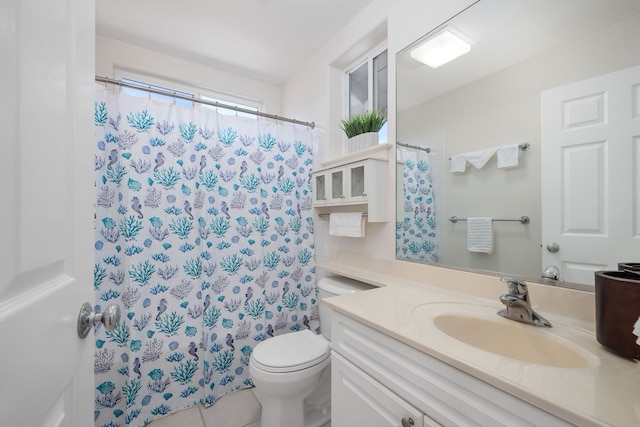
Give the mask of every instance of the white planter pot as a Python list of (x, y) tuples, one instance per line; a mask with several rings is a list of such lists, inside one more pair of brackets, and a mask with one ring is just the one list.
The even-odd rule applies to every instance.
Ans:
[(353, 153), (358, 151), (378, 145), (379, 141), (377, 132), (368, 132), (366, 133), (360, 134), (348, 139), (346, 145), (347, 150), (347, 154)]

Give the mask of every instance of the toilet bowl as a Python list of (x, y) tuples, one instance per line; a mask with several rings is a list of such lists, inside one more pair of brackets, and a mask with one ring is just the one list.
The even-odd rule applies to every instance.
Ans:
[[(278, 336), (261, 343), (253, 351), (249, 366), (250, 372), (260, 401), (262, 405), (262, 427), (283, 427), (306, 426), (305, 419), (309, 418), (312, 408), (305, 404), (305, 400), (318, 386), (321, 373), (330, 365), (330, 348), (327, 340), (307, 330)], [(325, 411), (326, 416), (328, 422), (328, 411)], [(320, 422), (321, 416), (316, 416)]]
[[(261, 427), (321, 427), (330, 421), (330, 324), (331, 310), (321, 304), (320, 309), (320, 320), (322, 335), (317, 335), (308, 329), (276, 336), (260, 343), (255, 347), (250, 358), (249, 369), (255, 386), (253, 390), (256, 397), (262, 406)], [(373, 286), (338, 276), (319, 279), (319, 299), (372, 288)]]

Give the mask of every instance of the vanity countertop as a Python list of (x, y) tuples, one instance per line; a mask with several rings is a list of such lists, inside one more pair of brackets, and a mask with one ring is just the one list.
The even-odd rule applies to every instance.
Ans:
[[(424, 327), (431, 320), (422, 313), (441, 303), (475, 306), (487, 310), (502, 307), (497, 297), (506, 292), (506, 285), (496, 277), (389, 259), (375, 258), (350, 252), (340, 252), (328, 262), (316, 264), (318, 269), (374, 284), (377, 289), (324, 299), (328, 306), (368, 326), (461, 370), (533, 405), (579, 426), (640, 426), (640, 363), (613, 355), (596, 341), (594, 330), (594, 293), (529, 283), (529, 293), (535, 310), (554, 324), (553, 335), (578, 345), (589, 356), (591, 363), (587, 368), (559, 368), (524, 362), (481, 350), (454, 339), (433, 327)], [(536, 328), (514, 322), (524, 328)]]

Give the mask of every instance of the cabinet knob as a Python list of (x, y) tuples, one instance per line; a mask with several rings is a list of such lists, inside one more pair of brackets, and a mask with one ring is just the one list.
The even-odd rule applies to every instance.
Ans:
[(413, 419), (409, 417), (405, 417), (404, 419), (403, 417), (401, 421), (402, 427), (410, 427), (414, 425), (414, 421)]
[(362, 197), (366, 197), (368, 195), (366, 193), (362, 193)]
[(341, 195), (340, 198), (343, 199), (346, 197), (343, 195)]

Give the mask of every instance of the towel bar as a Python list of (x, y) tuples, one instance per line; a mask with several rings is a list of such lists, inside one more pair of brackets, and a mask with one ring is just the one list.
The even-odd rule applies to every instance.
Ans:
[[(521, 223), (523, 224), (527, 224), (530, 222), (530, 218), (527, 216), (522, 216), (518, 219), (492, 219), (493, 222), (498, 221), (516, 222), (516, 221)], [(467, 221), (467, 218), (459, 218), (456, 216), (452, 216), (448, 219), (453, 223), (457, 223), (459, 221)]]
[(431, 153), (431, 148), (427, 147), (423, 147), (415, 145), (408, 144), (397, 141), (397, 146), (398, 146), (415, 149), (424, 151), (427, 153)]
[[(324, 217), (329, 217), (330, 215), (330, 213), (321, 213), (320, 212), (319, 217), (323, 218)], [(364, 217), (368, 217), (368, 213), (364, 212), (366, 213), (362, 213), (363, 218)]]
[[(519, 147), (520, 151), (528, 151), (530, 148), (531, 147), (529, 143), (528, 142), (524, 142), (524, 143), (519, 144)], [(451, 160), (451, 157), (449, 157), (449, 160)]]

